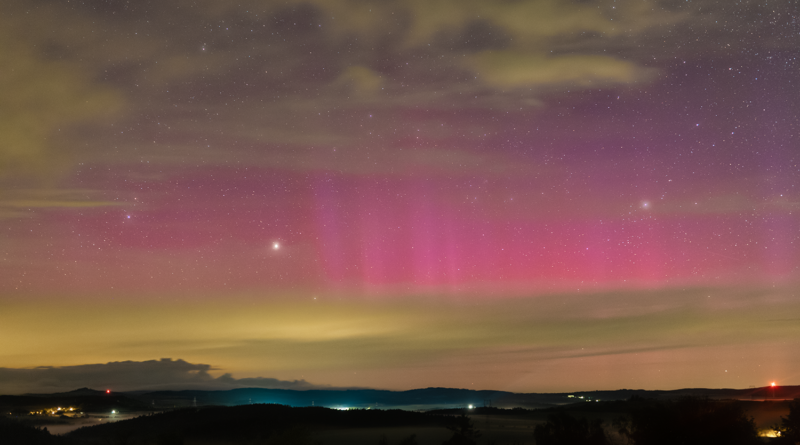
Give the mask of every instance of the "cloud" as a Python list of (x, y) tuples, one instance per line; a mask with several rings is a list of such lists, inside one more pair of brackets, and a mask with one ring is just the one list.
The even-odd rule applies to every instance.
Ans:
[(104, 199), (101, 193), (93, 190), (81, 189), (63, 189), (41, 188), (39, 189), (25, 189), (0, 191), (0, 220), (20, 218), (33, 216), (42, 209), (80, 209), (123, 206), (125, 202)]
[(675, 197), (669, 200), (650, 202), (647, 209), (640, 208), (640, 212), (648, 212), (660, 215), (731, 215), (746, 212), (754, 214), (789, 213), (800, 209), (800, 195), (786, 194), (766, 200), (748, 194), (746, 190), (734, 191), (734, 185), (730, 185), (728, 190), (712, 193), (706, 191), (694, 195)]
[(272, 378), (251, 378), (235, 379), (228, 373), (216, 378), (212, 377), (208, 372), (214, 369), (209, 364), (193, 364), (180, 359), (164, 358), (160, 360), (110, 362), (102, 364), (92, 364), (57, 367), (46, 366), (33, 368), (0, 368), (0, 393), (6, 394), (62, 392), (84, 387), (102, 390), (108, 388), (117, 391), (166, 389), (200, 389), (215, 390), (248, 387), (301, 390), (319, 388), (303, 380), (284, 381)]
[[(0, 31), (15, 44), (0, 49), (0, 58), (19, 71), (13, 79), (0, 80), (3, 91), (18, 91), (14, 104), (0, 104), (0, 135), (0, 176), (21, 170), (67, 169), (77, 157), (90, 162), (122, 164), (146, 160), (164, 164), (192, 158), (198, 162), (224, 164), (241, 155), (241, 161), (293, 169), (324, 168), (373, 172), (376, 165), (397, 173), (405, 163), (413, 168), (475, 171), (452, 167), (482, 165), (485, 160), (461, 146), (421, 153), (385, 154), (386, 141), (408, 126), (391, 113), (407, 108), (509, 110), (540, 107), (539, 88), (616, 86), (649, 80), (654, 71), (637, 64), (645, 59), (633, 57), (627, 42), (634, 33), (663, 35), (653, 27), (691, 19), (686, 13), (655, 7), (653, 0), (570, 2), (551, 0), (500, 2), (442, 0), (434, 1), (292, 0), (285, 2), (250, 0), (235, 3), (186, 0), (135, 5), (88, 2), (84, 4), (42, 1), (34, 9), (29, 2), (10, 0), (0, 16)], [(355, 120), (366, 108), (382, 112), (383, 127), (365, 127)], [(238, 143), (267, 143), (248, 153), (230, 151)], [(91, 125), (91, 130), (62, 139), (69, 129)], [(227, 139), (208, 145), (206, 137), (224, 135)], [(519, 159), (500, 159), (497, 170)], [(113, 128), (104, 118), (115, 109)], [(9, 208), (4, 215), (19, 215), (18, 210)], [(467, 163), (451, 162), (466, 157)]]
[(124, 203), (103, 199), (101, 192), (88, 189), (22, 189), (6, 191), (0, 193), (0, 207), (13, 207), (17, 208), (32, 207), (59, 207), (78, 208), (95, 207), (116, 206), (123, 205)]
[(467, 65), (471, 67), (483, 82), (490, 86), (497, 88), (545, 88), (557, 86), (573, 86), (587, 88), (598, 88), (612, 85), (627, 84), (648, 80), (655, 74), (655, 70), (644, 68), (630, 62), (607, 56), (589, 55), (546, 56), (538, 54), (525, 54), (514, 51), (486, 51), (474, 55), (468, 58)]
[(414, 21), (408, 35), (408, 45), (419, 45), (429, 42), (442, 32), (457, 31), (474, 21), (481, 19), (500, 27), (517, 39), (536, 40), (568, 33), (586, 31), (601, 33), (615, 33), (615, 24), (610, 20), (603, 16), (600, 9), (593, 6), (555, 0), (500, 2), (446, 0), (442, 1), (417, 1), (411, 2)]
[(226, 373), (216, 379), (215, 382), (233, 387), (251, 387), (277, 389), (296, 390), (318, 389), (322, 387), (310, 384), (304, 380), (295, 380), (287, 381), (270, 378), (257, 377), (253, 378), (234, 379), (229, 373)]
[[(340, 40), (355, 37), (388, 39), (405, 48), (434, 46), (455, 36), (460, 36), (479, 46), (483, 43), (543, 44), (550, 38), (583, 33), (606, 36), (613, 36), (637, 32), (657, 24), (671, 23), (686, 15), (659, 8), (653, 1), (579, 2), (551, 0), (488, 2), (480, 0), (390, 1), (382, 2), (355, 0), (295, 0), (295, 5), (311, 3), (320, 13), (316, 15)], [(478, 29), (494, 31), (479, 36), (470, 32)], [(263, 1), (248, 6), (265, 8)]]
[(0, 78), (0, 91), (4, 92), (0, 105), (0, 178), (51, 171), (66, 159), (64, 151), (60, 149), (60, 138), (65, 138), (71, 125), (106, 116), (121, 106), (122, 98), (113, 89), (90, 82), (93, 75), (79, 64), (48, 57), (41, 49), (48, 47), (48, 41), (40, 36), (48, 34), (36, 30), (49, 29), (58, 30), (61, 17), (54, 11), (44, 8), (33, 19), (10, 3), (0, 14), (0, 64), (3, 68), (3, 74)]
[(362, 66), (352, 66), (345, 69), (339, 77), (334, 83), (334, 85), (340, 85), (353, 94), (360, 96), (369, 96), (379, 92), (383, 84), (383, 80), (380, 75), (366, 67)]

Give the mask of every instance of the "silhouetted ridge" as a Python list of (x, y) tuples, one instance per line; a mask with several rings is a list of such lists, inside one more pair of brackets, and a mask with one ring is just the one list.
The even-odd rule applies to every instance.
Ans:
[(192, 439), (209, 439), (242, 441), (267, 439), (271, 436), (284, 433), (301, 424), (307, 430), (319, 427), (356, 428), (376, 428), (433, 425), (445, 426), (453, 422), (453, 417), (398, 410), (352, 410), (344, 411), (318, 407), (295, 408), (282, 405), (258, 404), (227, 407), (184, 408), (122, 421), (78, 429), (67, 436), (78, 439), (100, 439), (104, 437), (124, 437), (147, 441), (155, 441), (159, 436), (169, 433), (174, 433), (182, 437)]

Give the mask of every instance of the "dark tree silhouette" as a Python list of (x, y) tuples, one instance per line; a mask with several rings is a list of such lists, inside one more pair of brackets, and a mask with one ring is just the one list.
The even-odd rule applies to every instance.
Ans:
[[(399, 445), (418, 445), (416, 434), (412, 434), (403, 439), (399, 443)], [(386, 435), (382, 435), (379, 440), (379, 445), (389, 445), (388, 439)]]
[(559, 412), (548, 416), (548, 423), (537, 425), (534, 430), (534, 436), (537, 445), (603, 445), (610, 444), (602, 426), (602, 420), (596, 419), (590, 422), (585, 418), (577, 419), (564, 412)]
[(631, 400), (630, 418), (616, 421), (621, 434), (628, 437), (637, 445), (671, 445), (675, 444), (692, 445), (720, 444), (735, 445), (753, 445), (761, 443), (753, 420), (746, 415), (740, 404), (734, 401), (715, 401), (707, 399), (690, 397), (673, 401)]
[(159, 435), (157, 441), (157, 445), (184, 445), (184, 441), (182, 437), (179, 433), (172, 431), (168, 432), (165, 432)]
[(411, 435), (405, 438), (399, 442), (399, 445), (418, 445), (417, 439), (416, 438), (416, 434), (411, 434)]
[(66, 444), (70, 443), (67, 439), (57, 436), (51, 435), (46, 428), (40, 428), (18, 420), (0, 417), (0, 444), (18, 445), (37, 445)]
[(781, 424), (773, 428), (778, 432), (779, 438), (774, 442), (781, 445), (788, 444), (794, 445), (800, 442), (800, 399), (795, 399), (789, 406), (789, 413), (787, 417), (781, 417)]
[(291, 426), (276, 432), (271, 435), (266, 442), (269, 445), (308, 445), (312, 443), (310, 430), (307, 426), (299, 425), (291, 425)]
[(473, 423), (469, 417), (463, 414), (456, 418), (454, 423), (455, 424), (447, 427), (454, 433), (449, 440), (443, 442), (443, 445), (475, 445), (476, 441), (481, 435), (480, 431), (476, 430)]

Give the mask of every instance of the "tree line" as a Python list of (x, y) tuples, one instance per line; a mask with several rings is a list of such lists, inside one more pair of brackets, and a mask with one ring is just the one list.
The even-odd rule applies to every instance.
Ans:
[[(763, 444), (753, 419), (747, 415), (741, 403), (731, 400), (713, 400), (706, 398), (687, 397), (675, 400), (659, 401), (635, 397), (627, 402), (627, 415), (616, 418), (610, 425), (604, 425), (600, 419), (575, 418), (562, 410), (550, 415), (547, 422), (536, 426), (534, 434), (537, 445), (610, 445), (621, 442), (633, 445), (705, 445), (709, 444), (748, 445)], [(794, 445), (800, 443), (800, 399), (795, 399), (789, 406), (789, 414), (773, 427), (778, 437), (771, 442), (777, 445)]]
[[(217, 407), (175, 410), (77, 430), (62, 436), (53, 436), (47, 430), (20, 419), (0, 416), (0, 442), (4, 445), (82, 445), (105, 444), (183, 445), (199, 439), (261, 445), (317, 445), (311, 432), (318, 426), (355, 427), (440, 426), (450, 429), (452, 435), (440, 445), (477, 445), (483, 436), (467, 415), (453, 416), (402, 411), (360, 410), (340, 411), (323, 408), (294, 408), (278, 405), (249, 405), (238, 407)], [(599, 419), (576, 418), (565, 409), (554, 410), (545, 422), (534, 427), (533, 436), (537, 445), (675, 445), (704, 445), (708, 444), (749, 445), (762, 444), (755, 424), (739, 402), (690, 397), (663, 401), (634, 397), (623, 404), (626, 414), (606, 423)], [(769, 442), (777, 445), (800, 445), (800, 399), (795, 399), (789, 406), (789, 412), (774, 428), (778, 437)], [(395, 445), (419, 445), (416, 435), (411, 435)], [(390, 445), (384, 436), (377, 439), (377, 445)]]

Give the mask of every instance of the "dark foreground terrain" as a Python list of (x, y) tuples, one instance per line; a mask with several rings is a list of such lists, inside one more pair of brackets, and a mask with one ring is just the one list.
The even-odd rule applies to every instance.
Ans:
[[(763, 443), (788, 444), (800, 439), (800, 401), (741, 401), (688, 397), (671, 400), (646, 399), (634, 397), (626, 401), (579, 403), (539, 410), (490, 408), (454, 409), (419, 412), (396, 410), (340, 410), (318, 407), (295, 407), (273, 404), (179, 408), (117, 421), (104, 420), (101, 424), (80, 428), (62, 435), (51, 434), (45, 427), (37, 425), (38, 415), (0, 416), (0, 443), (7, 445), (24, 444), (101, 445), (224, 445), (228, 444), (321, 445), (367, 444), (372, 445), (495, 445), (536, 444), (540, 445), (667, 444), (758, 444)], [(775, 428), (781, 431), (782, 438), (765, 437), (776, 434)]]

